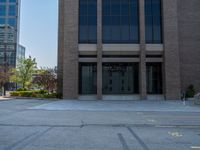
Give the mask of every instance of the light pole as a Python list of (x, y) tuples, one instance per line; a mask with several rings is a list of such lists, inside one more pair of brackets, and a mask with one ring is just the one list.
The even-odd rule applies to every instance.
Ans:
[(3, 85), (4, 89), (4, 97), (6, 94), (6, 90), (7, 76), (7, 43), (8, 42), (4, 41), (4, 78), (5, 80)]

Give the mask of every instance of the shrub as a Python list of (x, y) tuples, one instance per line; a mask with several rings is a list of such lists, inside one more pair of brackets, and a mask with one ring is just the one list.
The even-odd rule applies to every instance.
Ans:
[(31, 97), (32, 96), (34, 92), (32, 91), (20, 91), (20, 96), (25, 97)]
[(52, 93), (50, 94), (45, 94), (44, 93), (43, 98), (57, 98), (58, 97), (57, 93)]
[(25, 88), (19, 88), (15, 91), (27, 91), (27, 89)]
[(17, 91), (9, 93), (12, 95), (10, 96), (15, 96), (28, 97), (36, 97), (37, 93), (34, 91)]
[(31, 96), (32, 97), (37, 97), (38, 94), (34, 92), (33, 92)]
[(40, 89), (39, 94), (45, 94), (49, 92), (46, 90), (41, 90)]
[(57, 98), (58, 96), (58, 94), (56, 93), (50, 93), (49, 95), (48, 91), (44, 90), (37, 90), (33, 91), (17, 91), (9, 93), (12, 95), (10, 96), (17, 96), (26, 97), (30, 97), (45, 98)]
[(26, 91), (28, 90), (24, 91), (22, 90), (24, 89), (19, 89), (19, 91), (11, 92), (10, 93), (11, 96), (17, 96), (26, 97), (30, 97), (45, 98), (57, 98), (58, 96), (58, 94), (56, 93), (48, 93), (48, 91), (46, 90), (40, 90)]
[(15, 91), (13, 92), (11, 92), (10, 95), (13, 96), (20, 96), (19, 92)]
[(193, 85), (189, 85), (186, 91), (186, 98), (193, 98), (196, 92), (195, 93), (195, 89)]

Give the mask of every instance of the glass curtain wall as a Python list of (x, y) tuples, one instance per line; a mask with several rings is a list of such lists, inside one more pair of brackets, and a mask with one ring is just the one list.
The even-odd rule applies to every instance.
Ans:
[(138, 4), (138, 0), (103, 0), (103, 15), (102, 19), (103, 23), (103, 43), (139, 43), (139, 21)]
[(79, 43), (96, 43), (97, 41), (97, 0), (79, 0)]
[(146, 29), (145, 27), (146, 35), (146, 43), (158, 44), (156, 43), (162, 43), (162, 25), (161, 8), (161, 0), (145, 0), (145, 23)]
[[(18, 16), (18, 4), (17, 0), (0, 0), (0, 65), (5, 64), (5, 62), (8, 66), (12, 66), (12, 67), (16, 65), (16, 52), (17, 46), (16, 46), (18, 41), (17, 36), (18, 28), (17, 24)], [(6, 58), (4, 58), (5, 54), (6, 52)]]

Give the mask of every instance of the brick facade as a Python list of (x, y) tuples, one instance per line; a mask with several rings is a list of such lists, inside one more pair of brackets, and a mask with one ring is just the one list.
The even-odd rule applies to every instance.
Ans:
[[(167, 99), (180, 99), (181, 91), (185, 90), (188, 85), (193, 84), (197, 90), (200, 90), (200, 0), (162, 0), (163, 35), (163, 45), (150, 45), (145, 43), (145, 28), (144, 5), (144, 0), (139, 0), (140, 28), (140, 43), (137, 45), (127, 45), (128, 47), (121, 51), (106, 51), (104, 50), (106, 46), (102, 43), (102, 0), (97, 0), (98, 5), (97, 12), (97, 43), (94, 47), (94, 51), (80, 51), (80, 46), (78, 43), (78, 31), (79, 29), (78, 24), (79, 0), (59, 0), (60, 7), (59, 16), (59, 24), (58, 69), (58, 75), (59, 81), (58, 88), (58, 92), (63, 94), (63, 98), (68, 99), (76, 99), (80, 96), (78, 92), (79, 86), (79, 61), (90, 62), (97, 62), (97, 92), (96, 99), (102, 99), (102, 63), (108, 59), (103, 58), (103, 54), (111, 53), (113, 55), (118, 53), (123, 54), (131, 54), (138, 55), (138, 58), (121, 58), (116, 60), (116, 58), (108, 58), (112, 62), (116, 61), (127, 62), (139, 62), (140, 99), (147, 99), (146, 78), (146, 62), (158, 62), (162, 63), (163, 69), (163, 96)], [(96, 55), (96, 58), (79, 58), (80, 53), (90, 55)], [(162, 56), (159, 58), (147, 58), (146, 56), (151, 54), (158, 54)], [(135, 51), (126, 50), (132, 46)], [(90, 45), (86, 45), (87, 48), (91, 47)], [(113, 46), (115, 45), (109, 45), (109, 48)]]

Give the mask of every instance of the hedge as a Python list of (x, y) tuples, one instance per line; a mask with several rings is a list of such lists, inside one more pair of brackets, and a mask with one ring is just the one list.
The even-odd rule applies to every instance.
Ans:
[(46, 98), (57, 98), (58, 94), (57, 96), (57, 93), (50, 93), (49, 95), (48, 91), (44, 90), (36, 90), (32, 91), (15, 91), (10, 93), (11, 96), (19, 97), (17, 96), (24, 97), (31, 97)]

